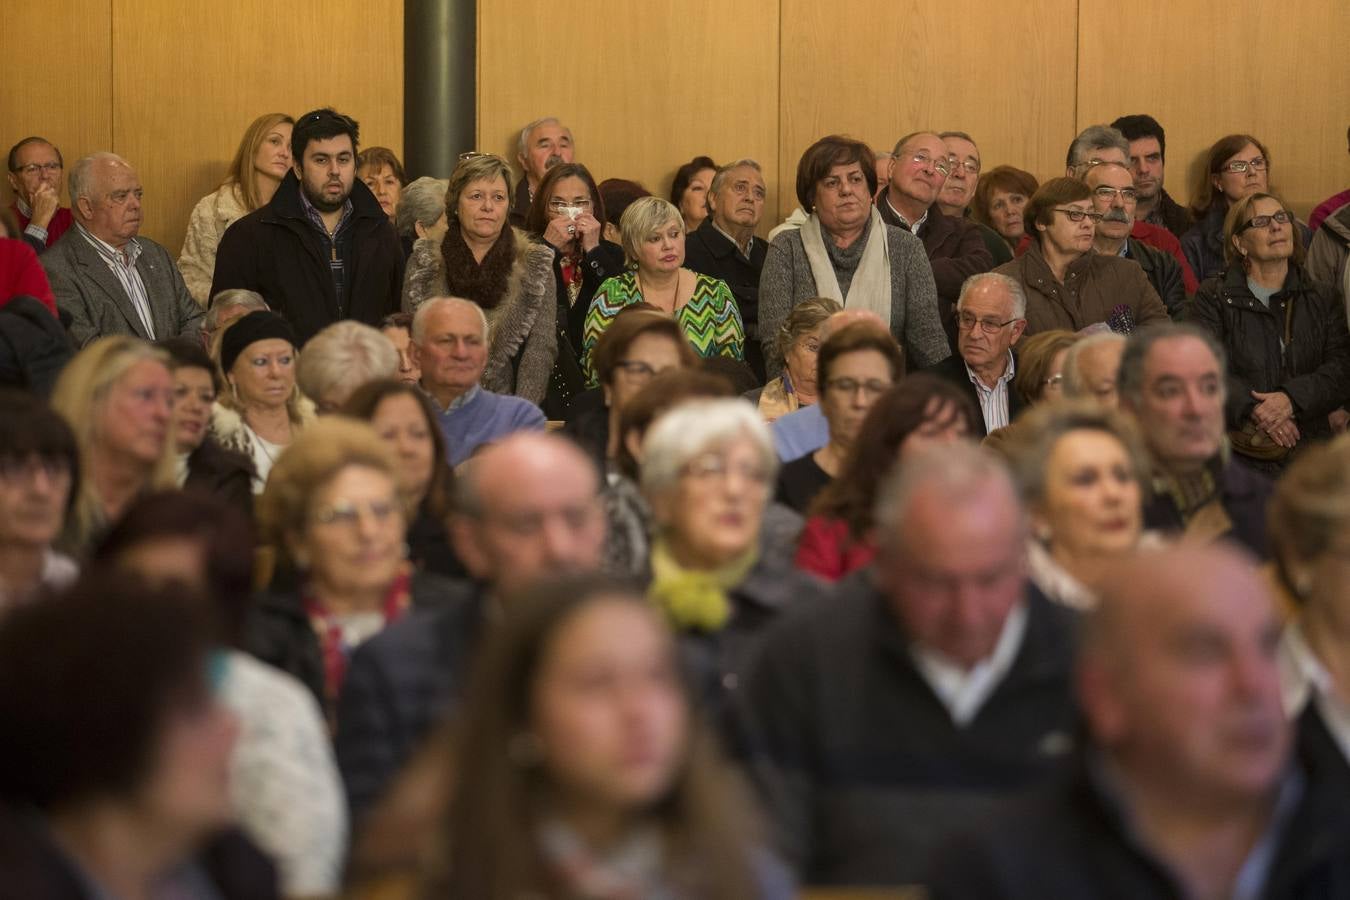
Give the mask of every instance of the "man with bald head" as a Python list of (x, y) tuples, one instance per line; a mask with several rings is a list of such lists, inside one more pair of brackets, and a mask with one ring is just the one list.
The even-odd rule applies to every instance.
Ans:
[(591, 571), (599, 568), (606, 529), (597, 468), (570, 440), (549, 434), (521, 433), (486, 448), (457, 476), (450, 531), (453, 547), (472, 579), (441, 607), (416, 611), (359, 647), (353, 656), (339, 703), (336, 750), (355, 824), (386, 788), (436, 724), (452, 713), (461, 694), (471, 660), (493, 616), (509, 615), (509, 597), (533, 583), (567, 573)]
[(74, 226), (40, 257), (59, 307), (70, 315), (69, 333), (78, 347), (109, 335), (132, 335), (153, 341), (183, 336), (196, 337), (204, 313), (190, 295), (172, 257), (160, 244), (139, 235), (142, 222), (142, 186), (134, 167), (113, 153), (99, 153), (77, 160), (68, 176)]
[(1007, 471), (997, 458), (971, 445), (962, 444), (931, 451), (905, 463), (884, 485), (877, 500), (877, 562), (841, 583), (836, 594), (781, 620), (766, 634), (738, 701), (751, 769), (776, 829), (780, 851), (806, 885), (886, 886), (918, 883), (936, 843), (994, 808), (999, 799), (1055, 774), (1071, 749), (1073, 725), (1070, 684), (1075, 615), (1028, 589), (1025, 560), (1026, 518)]
[(946, 144), (935, 132), (918, 132), (902, 137), (894, 149), (888, 188), (876, 205), (886, 223), (908, 229), (922, 240), (932, 268), (938, 295), (940, 316), (952, 347), (956, 346), (953, 310), (963, 283), (972, 275), (992, 269), (994, 262), (976, 224), (972, 221), (944, 214), (937, 203), (952, 168)]
[(1283, 713), (1275, 651), (1281, 626), (1276, 606), (1252, 560), (1233, 547), (1213, 545), (1142, 554), (1109, 569), (1100, 590), (1101, 604), (1087, 622), (1075, 682), (1088, 740), (1074, 778), (1020, 802), (944, 852), (929, 883), (933, 900), (1028, 900), (1044, 898), (1324, 898), (1344, 896), (1350, 885), (1350, 820), (1345, 812), (1345, 763), (1297, 740)]
[(543, 431), (547, 425), (544, 414), (536, 405), (522, 398), (488, 391), (480, 384), (488, 362), (489, 328), (485, 314), (476, 303), (462, 298), (436, 297), (422, 303), (413, 319), (411, 347), (421, 369), (421, 387), (432, 402), (445, 438), (449, 464), (456, 466), (468, 459), (482, 446), (519, 431)]

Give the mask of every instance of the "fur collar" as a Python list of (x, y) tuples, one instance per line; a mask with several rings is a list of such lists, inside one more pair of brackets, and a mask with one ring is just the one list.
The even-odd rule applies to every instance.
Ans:
[[(218, 401), (213, 405), (208, 432), (221, 447), (239, 452), (252, 459), (252, 444), (249, 431), (246, 427), (241, 414)], [(298, 394), (299, 399), (296, 410), (298, 417), (297, 425), (301, 428), (315, 419), (317, 412), (315, 404), (302, 394)]]
[(471, 300), (487, 311), (494, 309), (506, 296), (506, 285), (512, 273), (516, 257), (514, 250), (519, 239), (508, 225), (479, 264), (464, 239), (458, 222), (451, 222), (441, 245), (441, 249), (447, 286), (451, 295)]

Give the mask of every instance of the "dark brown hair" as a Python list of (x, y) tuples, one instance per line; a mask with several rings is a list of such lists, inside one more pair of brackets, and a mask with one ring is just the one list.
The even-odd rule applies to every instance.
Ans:
[(603, 221), (618, 229), (623, 213), (635, 200), (652, 195), (640, 182), (630, 180), (611, 178), (603, 181), (598, 185), (597, 194), (600, 198), (606, 214)]
[(1079, 340), (1079, 335), (1064, 329), (1052, 329), (1028, 337), (1021, 341), (1017, 348), (1017, 365), (1013, 384), (1016, 391), (1026, 405), (1038, 403), (1044, 394), (1046, 380), (1050, 377), (1050, 370), (1054, 357), (1060, 352), (1070, 347)]
[(454, 479), (453, 469), (449, 466), (445, 438), (427, 396), (418, 387), (392, 379), (379, 379), (360, 386), (348, 399), (342, 410), (343, 414), (370, 423), (378, 408), (384, 401), (393, 397), (404, 396), (412, 398), (424, 415), (433, 445), (433, 471), (424, 502), (427, 510), (436, 518), (444, 518), (449, 512)]
[(625, 436), (635, 432), (640, 440), (655, 419), (668, 410), (688, 400), (706, 398), (724, 398), (737, 396), (733, 387), (725, 378), (697, 369), (689, 368), (659, 373), (633, 396), (620, 412), (618, 449), (616, 455), (616, 463), (620, 471), (629, 478), (638, 480), (640, 466), (628, 449)]
[(250, 523), (241, 511), (208, 494), (191, 491), (159, 491), (137, 498), (96, 547), (92, 555), (93, 561), (111, 566), (119, 565), (121, 556), (137, 546), (156, 540), (192, 539), (201, 546), (203, 566), (201, 590), (212, 603), (221, 643), (238, 646), (252, 596), (254, 539)]
[(125, 798), (137, 791), (152, 773), (162, 729), (174, 710), (200, 703), (207, 694), (206, 665), (211, 639), (205, 603), (184, 585), (156, 586), (123, 571), (92, 568), (64, 595), (17, 607), (0, 620), (0, 719), (6, 730), (0, 745), (0, 804), (49, 812), (70, 808), (95, 797)]
[(796, 193), (803, 210), (808, 213), (814, 212), (816, 190), (820, 181), (826, 177), (832, 168), (839, 165), (859, 164), (867, 182), (870, 196), (876, 196), (878, 185), (875, 167), (876, 155), (866, 143), (842, 135), (829, 135), (815, 142), (803, 154), (799, 162), (796, 177)]
[(25, 391), (13, 388), (0, 388), (0, 442), (0, 465), (27, 463), (34, 455), (45, 464), (63, 466), (70, 475), (70, 486), (65, 515), (69, 519), (80, 496), (81, 480), (80, 452), (76, 437), (64, 417), (51, 408), (39, 398)]
[(1025, 229), (1039, 242), (1041, 239), (1037, 225), (1042, 224), (1048, 228), (1052, 222), (1054, 208), (1066, 203), (1087, 200), (1092, 197), (1092, 192), (1083, 181), (1075, 178), (1057, 177), (1044, 182), (1032, 196), (1025, 207), (1023, 216)]
[(633, 342), (643, 335), (650, 334), (667, 337), (678, 347), (682, 368), (689, 368), (698, 364), (698, 358), (678, 322), (669, 316), (659, 312), (628, 307), (619, 313), (598, 340), (592, 353), (592, 362), (601, 385), (611, 385), (617, 365), (627, 353)]
[(548, 170), (535, 192), (525, 219), (525, 231), (536, 237), (542, 236), (550, 221), (549, 204), (556, 183), (564, 178), (573, 177), (581, 179), (587, 186), (592, 206), (591, 214), (600, 223), (606, 222), (604, 200), (590, 172), (584, 165), (577, 163), (562, 163)]
[(378, 327), (382, 330), (395, 328), (405, 330), (411, 336), (414, 317), (413, 313), (400, 311), (386, 315), (380, 322)]
[[(520, 897), (563, 898), (563, 887), (551, 874), (539, 848), (538, 828), (549, 777), (542, 765), (509, 750), (530, 730), (535, 695), (542, 667), (567, 624), (597, 603), (624, 604), (651, 616), (653, 629), (668, 634), (662, 621), (637, 588), (594, 575), (556, 579), (510, 601), (510, 613), (478, 656), (469, 701), (447, 753), (455, 768), (443, 834), (441, 868), (430, 876), (426, 896), (493, 898)], [(687, 680), (680, 680), (689, 710), (689, 734), (681, 768), (668, 792), (645, 811), (665, 836), (664, 873), (680, 895), (720, 900), (737, 900), (755, 894), (749, 837), (740, 785), (721, 760), (695, 709)], [(678, 659), (672, 637), (666, 651)]]
[(379, 146), (374, 146), (366, 149), (357, 156), (357, 171), (368, 167), (374, 170), (372, 174), (376, 173), (385, 166), (389, 167), (401, 186), (407, 186), (408, 180), (403, 165), (391, 149)]
[(972, 438), (979, 433), (979, 415), (969, 397), (951, 382), (929, 373), (919, 372), (907, 377), (880, 397), (866, 415), (856, 441), (843, 466), (841, 473), (817, 497), (810, 508), (810, 515), (841, 519), (846, 523), (853, 540), (864, 540), (872, 528), (875, 503), (883, 481), (895, 465), (900, 447), (909, 435), (931, 419), (949, 423), (962, 418)]
[(822, 344), (817, 359), (817, 383), (822, 391), (829, 378), (830, 370), (839, 357), (851, 353), (866, 350), (876, 351), (885, 357), (889, 365), (892, 381), (898, 381), (904, 376), (905, 366), (902, 352), (889, 331), (872, 321), (857, 321), (846, 325), (832, 332)]
[(1249, 144), (1255, 145), (1267, 162), (1267, 187), (1270, 187), (1270, 167), (1271, 159), (1267, 147), (1257, 138), (1248, 134), (1231, 134), (1217, 140), (1208, 151), (1204, 177), (1199, 180), (1192, 199), (1191, 212), (1198, 219), (1203, 218), (1214, 203), (1227, 204), (1227, 199), (1213, 184), (1214, 177), (1220, 174), (1225, 164)]
[(995, 190), (1000, 190), (1010, 193), (1021, 193), (1029, 199), (1035, 194), (1039, 186), (1037, 179), (1032, 173), (1007, 165), (1001, 165), (981, 175), (972, 199), (971, 212), (972, 218), (984, 225), (992, 227), (990, 208)]
[(701, 155), (695, 157), (689, 162), (681, 166), (677, 170), (673, 180), (669, 198), (671, 203), (679, 207), (683, 197), (695, 175), (700, 171), (710, 169), (715, 172), (718, 168), (717, 164), (708, 156)]

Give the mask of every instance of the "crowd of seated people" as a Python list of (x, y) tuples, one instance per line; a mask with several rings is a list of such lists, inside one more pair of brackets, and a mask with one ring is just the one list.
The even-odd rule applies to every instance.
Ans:
[(1064, 173), (985, 165), (969, 132), (918, 129), (877, 150), (841, 133), (814, 140), (797, 162), (794, 213), (778, 222), (760, 161), (699, 155), (674, 169), (668, 198), (593, 166), (565, 121), (545, 116), (522, 128), (515, 159), (467, 151), (450, 172), (410, 172), (387, 146), (363, 146), (358, 122), (325, 108), (255, 118), (215, 190), (194, 205), (179, 258), (141, 233), (143, 188), (133, 161), (102, 151), (71, 162), (44, 137), (18, 139), (7, 158), (14, 201), (0, 223), (0, 900), (356, 898), (785, 898), (844, 888), (966, 898), (1350, 898), (1350, 470), (1350, 353), (1345, 270), (1349, 190), (1330, 197), (1305, 225), (1275, 188), (1267, 145), (1248, 133), (1215, 140), (1189, 205), (1164, 189), (1166, 133), (1148, 114), (1087, 127), (1068, 144)]

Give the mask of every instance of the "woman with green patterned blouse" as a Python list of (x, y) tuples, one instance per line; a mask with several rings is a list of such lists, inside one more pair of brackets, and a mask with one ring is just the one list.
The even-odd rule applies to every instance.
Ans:
[(589, 386), (599, 383), (591, 357), (597, 340), (623, 308), (642, 302), (674, 318), (696, 352), (703, 357), (724, 356), (743, 361), (745, 336), (741, 315), (729, 286), (722, 280), (695, 273), (683, 267), (685, 255), (685, 229), (680, 211), (668, 201), (654, 197), (644, 197), (631, 204), (620, 221), (621, 243), (630, 268), (624, 274), (606, 279), (598, 288), (585, 319), (582, 354)]

